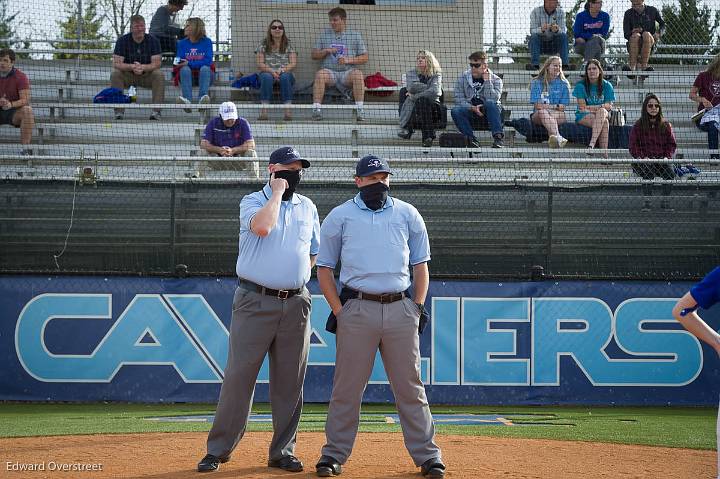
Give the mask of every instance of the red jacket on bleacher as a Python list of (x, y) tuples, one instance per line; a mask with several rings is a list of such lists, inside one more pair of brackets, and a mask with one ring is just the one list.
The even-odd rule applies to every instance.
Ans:
[(667, 126), (664, 132), (659, 128), (655, 128), (645, 129), (641, 128), (638, 122), (632, 127), (629, 142), (629, 150), (632, 157), (642, 159), (642, 158), (659, 159), (665, 158), (670, 159), (674, 157), (677, 145), (672, 126), (669, 122), (665, 122)]

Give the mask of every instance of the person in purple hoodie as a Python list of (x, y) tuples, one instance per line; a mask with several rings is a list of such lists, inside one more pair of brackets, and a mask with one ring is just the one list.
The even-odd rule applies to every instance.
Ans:
[(574, 50), (578, 54), (583, 55), (585, 63), (592, 59), (600, 60), (604, 65), (605, 63), (602, 57), (605, 51), (605, 43), (609, 36), (610, 21), (610, 15), (606, 12), (602, 11), (602, 0), (589, 0), (585, 5), (584, 9), (576, 16), (573, 28), (575, 40)]
[(191, 17), (186, 22), (184, 31), (186, 36), (183, 40), (178, 41), (176, 62), (179, 67), (179, 82), (182, 94), (177, 102), (181, 104), (192, 104), (192, 96), (193, 77), (197, 77), (199, 89), (198, 95), (200, 104), (211, 102), (208, 94), (210, 85), (212, 81), (213, 45), (212, 40), (207, 37), (203, 20), (197, 17)]

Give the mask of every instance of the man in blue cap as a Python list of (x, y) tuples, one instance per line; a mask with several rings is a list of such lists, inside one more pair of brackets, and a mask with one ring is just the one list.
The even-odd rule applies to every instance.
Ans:
[[(358, 161), (356, 167), (355, 182), (360, 191), (354, 198), (333, 209), (323, 222), (321, 229), (321, 247), (317, 262), (319, 285), (332, 311), (329, 326), (336, 320), (336, 362), (332, 393), (325, 430), (327, 440), (315, 469), (319, 477), (329, 477), (341, 474), (341, 466), (349, 458), (357, 434), (362, 396), (371, 373), (378, 347), (395, 397), (406, 447), (424, 476), (436, 478), (443, 477), (445, 472), (440, 450), (434, 441), (434, 425), (420, 374), (419, 333), (427, 321), (424, 305), (429, 282), (428, 262), (430, 258), (429, 240), (424, 222), (416, 207), (388, 195), (391, 171), (385, 159), (369, 154)], [(337, 290), (333, 272), (339, 260), (341, 264), (340, 276), (341, 294)], [(405, 294), (411, 284), (409, 265), (413, 267), (414, 289), (413, 300)]]
[(236, 267), (238, 282), (233, 299), (228, 358), (216, 413), (207, 441), (207, 455), (198, 463), (198, 472), (216, 471), (221, 463), (227, 461), (244, 434), (252, 403), (255, 382), (265, 355), (270, 355), (270, 400), (272, 408), (274, 434), (270, 445), (268, 466), (294, 472), (302, 471), (303, 465), (294, 455), (297, 431), (303, 403), (303, 386), (309, 349), (311, 296), (306, 286), (319, 249), (319, 221), (316, 206), (307, 197), (294, 193), (304, 170), (311, 165), (292, 147), (282, 147), (271, 153), (268, 169), (271, 179), (261, 190), (245, 196), (240, 203), (239, 252)]

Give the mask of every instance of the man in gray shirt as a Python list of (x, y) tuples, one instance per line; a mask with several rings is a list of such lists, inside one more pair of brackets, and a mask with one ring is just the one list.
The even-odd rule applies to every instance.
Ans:
[(158, 8), (151, 20), (149, 33), (160, 40), (162, 52), (171, 52), (176, 53), (177, 49), (176, 44), (178, 39), (184, 38), (184, 29), (175, 24), (175, 15), (188, 3), (187, 0), (168, 0), (168, 3)]
[(540, 57), (541, 53), (559, 55), (566, 70), (571, 69), (568, 57), (568, 43), (565, 11), (559, 5), (558, 0), (544, 0), (543, 6), (539, 6), (532, 10), (530, 20), (530, 32), (529, 47), (532, 61), (527, 66), (528, 70), (539, 70)]
[(363, 73), (353, 66), (365, 64), (369, 58), (366, 46), (360, 33), (350, 30), (346, 30), (347, 14), (344, 9), (337, 7), (328, 12), (330, 28), (324, 30), (318, 39), (312, 51), (312, 60), (322, 60), (321, 69), (316, 73), (313, 88), (313, 109), (312, 118), (318, 121), (322, 120), (322, 114), (320, 109), (326, 86), (334, 86), (342, 93), (347, 95), (352, 90), (357, 110), (357, 121), (363, 121), (364, 80)]

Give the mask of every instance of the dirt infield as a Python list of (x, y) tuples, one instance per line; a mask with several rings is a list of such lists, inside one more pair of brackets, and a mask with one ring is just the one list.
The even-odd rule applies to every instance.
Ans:
[[(442, 448), (448, 468), (447, 478), (500, 478), (504, 479), (551, 478), (663, 478), (694, 479), (715, 477), (715, 452), (656, 447), (574, 442), (440, 435), (436, 438)], [(0, 439), (0, 477), (19, 478), (63, 477), (164, 478), (199, 478), (195, 468), (197, 462), (205, 453), (206, 433), (155, 433), (149, 434), (70, 436)], [(231, 461), (222, 465), (219, 471), (201, 476), (207, 478), (305, 478), (314, 477), (314, 465), (324, 440), (322, 433), (299, 433), (296, 455), (305, 463), (306, 471), (294, 474), (264, 467), (271, 433), (256, 432), (247, 434), (238, 447)], [(359, 435), (353, 455), (344, 468), (341, 478), (422, 478), (409, 458), (399, 433), (364, 433)], [(93, 466), (96, 470), (77, 470), (83, 466)]]

